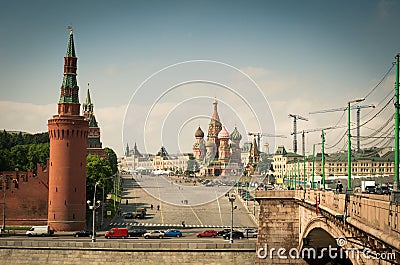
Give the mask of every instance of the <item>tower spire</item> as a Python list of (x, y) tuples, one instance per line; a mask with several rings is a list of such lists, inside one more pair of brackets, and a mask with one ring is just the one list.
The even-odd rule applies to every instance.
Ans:
[(61, 89), (59, 104), (58, 115), (79, 115), (79, 88), (76, 77), (77, 73), (77, 58), (75, 52), (73, 36), (72, 28), (71, 26), (67, 28), (71, 31), (70, 32), (66, 56), (64, 58), (64, 75), (62, 84)]
[(216, 98), (214, 98), (214, 103), (213, 101), (214, 109), (212, 117), (212, 120), (217, 121), (219, 122), (220, 120), (219, 115), (217, 109), (217, 107), (218, 103)]
[(76, 57), (74, 44), (73, 35), (73, 30), (71, 25), (69, 26), (68, 27), (69, 32), (70, 30), (70, 35), (67, 48), (66, 57)]

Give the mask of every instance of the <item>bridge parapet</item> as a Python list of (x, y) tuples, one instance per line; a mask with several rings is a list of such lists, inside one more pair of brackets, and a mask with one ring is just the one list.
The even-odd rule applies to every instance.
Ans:
[[(373, 249), (377, 252), (381, 250), (396, 252), (400, 257), (400, 204), (391, 201), (389, 196), (385, 195), (366, 194), (358, 193), (352, 194), (336, 193), (331, 191), (315, 190), (286, 190), (278, 191), (265, 191), (256, 193), (261, 206), (259, 234), (261, 234), (257, 245), (261, 248), (261, 243), (268, 242), (268, 244), (275, 246), (283, 243), (275, 232), (271, 228), (285, 227), (291, 218), (291, 228), (299, 228), (299, 234), (283, 232), (289, 237), (291, 236), (292, 247), (295, 242), (299, 243), (298, 247), (302, 248), (302, 242), (308, 235), (311, 230), (317, 228), (323, 229), (335, 239), (339, 237), (344, 236), (357, 243), (354, 247), (364, 246)], [(275, 218), (276, 215), (270, 215), (277, 211), (282, 211), (286, 214), (278, 214), (281, 218)], [(296, 215), (295, 207), (292, 203), (297, 204), (298, 210)], [(268, 240), (268, 236), (276, 239), (274, 241)], [(267, 231), (269, 233), (265, 236), (261, 235)], [(274, 226), (267, 224), (274, 221)], [(293, 221), (299, 222), (298, 227)], [(288, 205), (291, 210), (285, 209)], [(299, 238), (294, 238), (297, 234)], [(275, 264), (274, 260), (271, 264)]]

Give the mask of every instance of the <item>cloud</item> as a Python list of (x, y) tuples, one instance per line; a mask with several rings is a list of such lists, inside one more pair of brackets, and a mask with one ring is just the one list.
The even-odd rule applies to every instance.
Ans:
[(53, 115), (57, 113), (57, 104), (37, 105), (29, 103), (23, 103), (7, 101), (0, 101), (0, 111), (2, 114), (0, 118), (1, 129), (21, 131), (25, 131), (31, 133), (43, 132), (47, 131), (47, 122)]
[(95, 109), (96, 120), (98, 121), (101, 132), (101, 140), (103, 144), (103, 147), (110, 147), (116, 152), (118, 156), (123, 156), (122, 135), (123, 121), (126, 109), (126, 105), (121, 105), (116, 107), (96, 108)]

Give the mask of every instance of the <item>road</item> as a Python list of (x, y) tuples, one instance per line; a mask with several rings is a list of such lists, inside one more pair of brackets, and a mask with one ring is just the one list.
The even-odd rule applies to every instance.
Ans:
[[(116, 216), (110, 225), (112, 227), (134, 226), (157, 227), (182, 227), (182, 222), (184, 222), (186, 227), (201, 227), (219, 228), (231, 225), (231, 205), (227, 197), (224, 196), (229, 188), (225, 186), (218, 187), (218, 186), (211, 187), (199, 186), (194, 187), (181, 185), (176, 184), (161, 176), (157, 176), (139, 175), (135, 176), (129, 175), (123, 175), (123, 190), (120, 208), (121, 212), (133, 212), (139, 207), (144, 207), (148, 210), (145, 219), (125, 219), (121, 216)], [(239, 199), (234, 202), (236, 208), (234, 211), (234, 227), (257, 227), (252, 217)]]

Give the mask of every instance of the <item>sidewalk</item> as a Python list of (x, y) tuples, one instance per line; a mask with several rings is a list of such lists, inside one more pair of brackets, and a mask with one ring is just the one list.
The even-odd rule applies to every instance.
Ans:
[(258, 226), (258, 217), (260, 209), (259, 204), (253, 200), (248, 200), (246, 204), (246, 200), (241, 197), (235, 190), (236, 197), (241, 201), (248, 214), (253, 221), (256, 226)]

